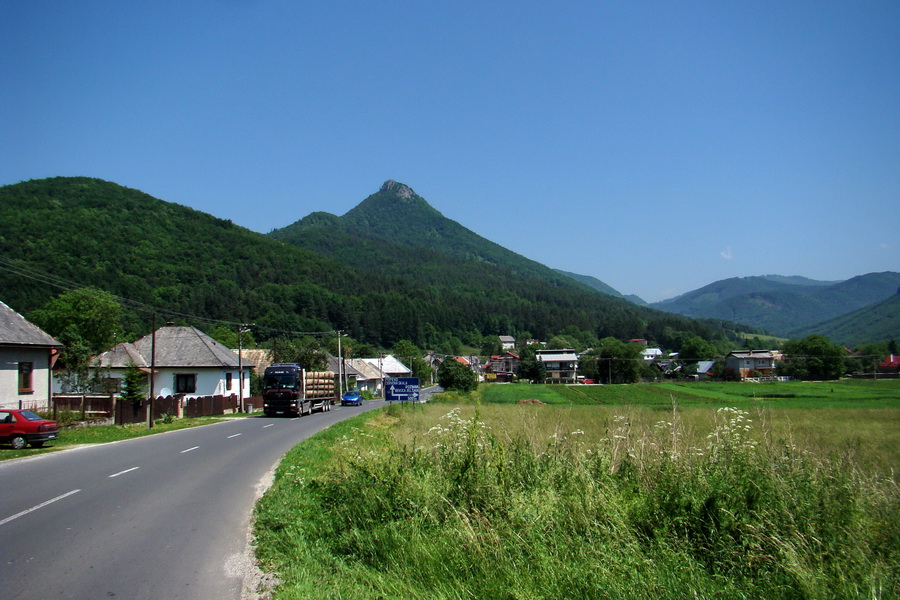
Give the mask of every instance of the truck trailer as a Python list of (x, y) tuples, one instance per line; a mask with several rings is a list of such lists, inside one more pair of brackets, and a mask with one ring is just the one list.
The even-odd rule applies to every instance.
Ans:
[(310, 414), (315, 410), (322, 412), (330, 410), (335, 400), (335, 386), (334, 373), (330, 371), (313, 372), (307, 371), (295, 363), (279, 363), (265, 368), (263, 388), (263, 407), (265, 416), (278, 416), (282, 415), (299, 416)]

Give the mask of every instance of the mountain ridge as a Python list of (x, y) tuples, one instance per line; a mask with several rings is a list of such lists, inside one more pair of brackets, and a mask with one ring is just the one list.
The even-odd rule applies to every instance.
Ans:
[[(228, 221), (100, 179), (63, 177), (29, 181), (0, 187), (0, 257), (5, 257), (0, 276), (5, 301), (23, 314), (40, 308), (60, 290), (21, 276), (29, 268), (45, 272), (48, 279), (62, 278), (79, 286), (96, 286), (128, 300), (128, 337), (148, 333), (150, 310), (177, 320), (200, 319), (204, 322), (255, 323), (254, 336), (261, 341), (276, 335), (341, 330), (363, 343), (389, 347), (402, 338), (446, 354), (458, 351), (463, 343), (480, 345), (482, 336), (508, 334), (547, 339), (564, 331), (586, 339), (610, 336), (620, 338), (649, 337), (670, 345), (692, 334), (711, 340), (738, 339), (731, 324), (690, 319), (640, 307), (601, 293), (483, 238), (443, 216), (403, 185), (387, 185), (342, 218), (321, 211), (296, 222), (290, 231), (314, 248), (245, 229)], [(412, 221), (394, 220), (391, 208), (400, 205)]]

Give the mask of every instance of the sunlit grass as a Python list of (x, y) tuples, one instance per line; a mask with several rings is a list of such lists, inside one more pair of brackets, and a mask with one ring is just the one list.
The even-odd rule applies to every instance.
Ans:
[[(257, 507), (258, 556), (283, 582), (275, 598), (710, 598), (771, 598), (896, 597), (900, 592), (900, 501), (893, 471), (897, 458), (900, 408), (802, 409), (803, 398), (800, 408), (774, 408), (758, 401), (739, 409), (707, 400), (684, 406), (675, 401), (681, 390), (668, 391), (668, 407), (658, 402), (607, 404), (518, 404), (508, 395), (495, 405), (452, 395), (435, 404), (399, 406), (341, 424), (294, 449), (283, 461), (272, 489)], [(522, 399), (535, 400), (538, 386), (526, 386)], [(636, 390), (646, 402), (648, 390), (631, 386), (608, 386)], [(709, 394), (727, 394), (728, 388), (710, 388)]]

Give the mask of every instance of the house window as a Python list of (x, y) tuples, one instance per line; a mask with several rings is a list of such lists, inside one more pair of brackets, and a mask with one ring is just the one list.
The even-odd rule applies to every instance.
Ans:
[(229, 372), (227, 373), (226, 374), (226, 390), (228, 391), (232, 390), (232, 382), (233, 374)]
[(746, 368), (752, 367), (752, 361), (750, 360), (745, 360), (744, 363), (744, 367), (748, 367)]
[(196, 374), (175, 374), (175, 392), (181, 394), (196, 393)]
[(20, 362), (18, 365), (18, 386), (20, 394), (28, 394), (33, 393), (33, 363), (29, 362)]

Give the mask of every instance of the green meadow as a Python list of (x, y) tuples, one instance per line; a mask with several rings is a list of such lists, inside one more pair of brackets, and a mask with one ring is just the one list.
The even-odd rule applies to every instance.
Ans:
[(285, 458), (256, 512), (257, 553), (262, 565), (280, 579), (274, 598), (900, 598), (900, 501), (895, 473), (900, 426), (900, 386), (895, 382), (846, 381), (808, 384), (657, 384), (622, 386), (489, 385), (468, 396), (446, 394), (428, 405), (398, 405), (346, 421), (297, 446)]

